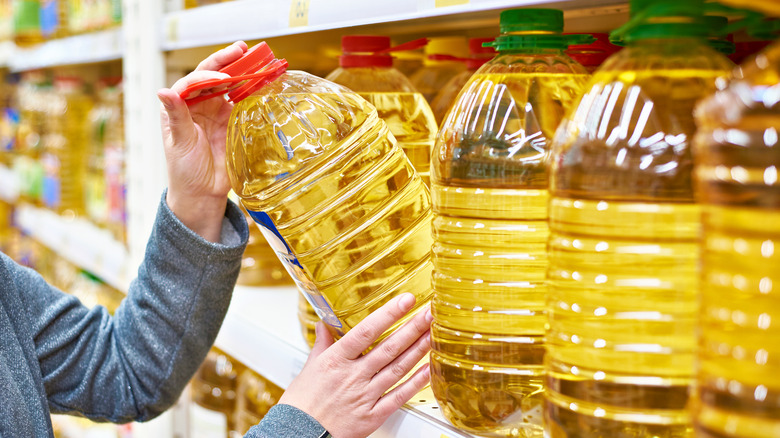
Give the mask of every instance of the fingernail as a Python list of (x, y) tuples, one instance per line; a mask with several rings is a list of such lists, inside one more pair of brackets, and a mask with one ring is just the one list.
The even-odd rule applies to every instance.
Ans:
[(166, 110), (170, 110), (173, 109), (173, 105), (170, 99), (166, 96), (158, 92), (157, 96), (160, 101), (166, 109)]
[(400, 310), (404, 311), (408, 311), (414, 304), (416, 300), (415, 299), (414, 295), (408, 293), (404, 293), (401, 297), (398, 304)]

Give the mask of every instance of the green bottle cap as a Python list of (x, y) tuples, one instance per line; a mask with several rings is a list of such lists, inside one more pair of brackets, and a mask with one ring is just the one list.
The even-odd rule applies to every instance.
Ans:
[(708, 38), (711, 33), (704, 16), (704, 0), (630, 0), (630, 18), (629, 22), (617, 29), (611, 34), (610, 39), (615, 44), (629, 43), (633, 41), (645, 39), (670, 39), (686, 37)]
[(708, 15), (703, 17), (709, 32), (709, 38), (708, 40), (712, 48), (725, 55), (731, 54), (735, 52), (735, 44), (727, 38), (728, 37), (722, 33), (728, 24), (728, 19), (723, 16)]
[(512, 9), (503, 11), (500, 15), (500, 33), (527, 32), (541, 32), (562, 33), (563, 29), (563, 11), (554, 9), (530, 8), (526, 9)]
[(512, 9), (503, 11), (500, 16), (500, 27), (501, 35), (492, 42), (484, 43), (483, 47), (494, 47), (498, 52), (507, 51), (533, 53), (540, 50), (551, 49), (564, 50), (571, 44), (589, 44), (595, 40), (591, 35), (562, 35), (563, 27), (563, 11), (555, 9), (528, 8), (526, 9)]

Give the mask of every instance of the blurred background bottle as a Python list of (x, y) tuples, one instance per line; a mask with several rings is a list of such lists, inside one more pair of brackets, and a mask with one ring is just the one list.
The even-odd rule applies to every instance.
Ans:
[(464, 60), (466, 69), (453, 77), (438, 91), (432, 101), (431, 105), (436, 121), (439, 122), (443, 121), (446, 113), (452, 106), (460, 92), (471, 77), (480, 67), (493, 58), (496, 52), (492, 46), (483, 47), (483, 43), (489, 43), (493, 41), (494, 37), (486, 38), (470, 38), (468, 42), (469, 54), (468, 58)]
[(693, 379), (697, 306), (700, 210), (693, 197), (691, 143), (695, 130), (693, 105), (725, 83), (731, 63), (708, 45), (709, 29), (699, 0), (632, 0), (630, 6), (632, 19), (614, 35), (623, 39), (628, 46), (608, 59), (593, 77), (577, 108), (569, 113), (556, 134), (552, 165), (550, 215), (549, 320), (547, 361), (547, 425), (551, 438), (642, 437), (674, 438), (692, 436), (690, 413), (686, 408)]
[(385, 122), (401, 148), (412, 163), (415, 169), (428, 186), (430, 180), (429, 173), (431, 152), (438, 128), (430, 107), (424, 97), (414, 87), (406, 76), (393, 67), (393, 57), (387, 51), (391, 49), (390, 38), (385, 36), (359, 35), (342, 36), (342, 54), (339, 58), (339, 67), (329, 74), (326, 79), (346, 87), (356, 92), (376, 108), (378, 116)]
[(622, 48), (613, 44), (609, 40), (609, 35), (605, 33), (593, 33), (589, 35), (594, 37), (596, 41), (586, 44), (573, 44), (568, 47), (566, 54), (583, 66), (588, 72), (592, 73), (601, 66), (606, 59)]
[(461, 60), (469, 55), (466, 37), (452, 36), (450, 37), (435, 37), (429, 38), (428, 44), (424, 47), (423, 66), (410, 76), (410, 80), (415, 89), (423, 95), (427, 102), (431, 103), (435, 96), (450, 79), (467, 68)]
[(780, 129), (780, 104), (775, 96), (780, 80), (780, 45), (775, 44), (736, 71), (732, 84), (697, 106), (696, 120), (698, 127), (694, 152), (697, 196), (703, 207), (703, 236), (699, 355), (697, 395), (695, 415), (697, 437), (767, 438), (780, 436), (780, 342), (780, 293), (774, 284), (780, 284), (780, 193), (778, 179), (780, 160), (778, 133)]

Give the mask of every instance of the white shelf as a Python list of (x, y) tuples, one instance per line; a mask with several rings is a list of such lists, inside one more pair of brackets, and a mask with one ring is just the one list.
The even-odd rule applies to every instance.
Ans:
[[(301, 334), (297, 317), (298, 292), (294, 287), (256, 288), (236, 286), (227, 316), (216, 341), (216, 346), (281, 387), (286, 388), (303, 367), (309, 350)], [(472, 436), (455, 429), (441, 415), (432, 394), (427, 390), (418, 395), (410, 403), (394, 414), (371, 437), (378, 438), (402, 437), (407, 438), (468, 438)]]
[[(50, 40), (30, 48), (6, 47), (0, 47), (0, 65), (7, 65), (12, 71), (21, 71), (68, 65), (101, 62), (121, 59), (123, 55), (122, 33), (120, 28), (119, 28), (58, 39)], [(9, 58), (6, 64), (2, 64), (3, 56), (7, 53), (5, 49), (10, 50)]]
[(552, 7), (574, 12), (573, 17), (588, 17), (590, 22), (596, 16), (624, 11), (625, 0), (584, 0), (570, 1), (531, 0), (317, 0), (238, 0), (169, 13), (164, 16), (162, 50), (174, 50), (228, 43), (237, 40), (253, 40), (332, 29), (383, 23), (395, 23), (399, 28), (414, 26), (440, 24), (442, 16), (447, 20), (455, 18), (470, 20), (484, 19), (487, 11), (497, 27), (498, 10), (520, 7)]
[(95, 275), (111, 286), (126, 293), (129, 287), (130, 281), (128, 266), (128, 254), (123, 244), (115, 240), (108, 231), (101, 229), (84, 219), (63, 217), (49, 210), (20, 203), (15, 210), (15, 220), (23, 230), (70, 262)]

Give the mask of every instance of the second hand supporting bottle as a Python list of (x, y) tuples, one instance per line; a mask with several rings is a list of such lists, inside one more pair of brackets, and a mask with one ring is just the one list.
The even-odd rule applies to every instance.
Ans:
[(499, 54), (473, 74), (442, 125), (431, 161), (434, 247), (434, 289), (431, 366), (432, 388), (445, 416), (457, 426), (479, 435), (499, 437), (542, 437), (543, 375), (547, 254), (548, 142), (566, 111), (577, 99), (588, 77), (584, 68), (563, 54), (568, 37), (561, 35), (563, 15), (560, 11), (547, 9), (505, 10), (501, 16), (501, 34), (494, 43)]

